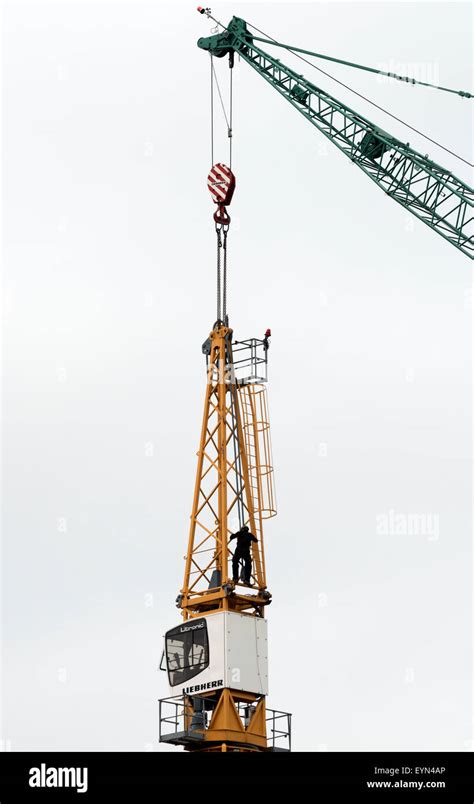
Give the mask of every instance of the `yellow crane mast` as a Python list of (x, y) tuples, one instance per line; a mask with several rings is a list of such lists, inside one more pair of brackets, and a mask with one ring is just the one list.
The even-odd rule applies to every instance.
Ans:
[[(268, 465), (262, 469), (260, 451), (270, 455), (269, 427), (265, 386), (254, 382), (255, 376), (249, 376), (239, 384), (233, 359), (232, 329), (217, 323), (204, 347), (209, 350), (207, 381), (198, 463), (183, 587), (179, 598), (185, 620), (209, 611), (250, 612), (263, 617), (263, 608), (271, 600), (266, 584), (263, 538), (263, 517), (277, 512), (273, 508), (272, 466)], [(239, 519), (239, 525), (248, 525), (251, 532), (257, 535), (258, 541), (251, 544), (253, 571), (251, 577), (252, 593), (235, 583), (229, 575), (229, 561), (233, 552), (228, 538), (233, 534), (228, 522)], [(253, 339), (248, 343), (239, 345), (242, 351), (255, 351), (254, 367), (258, 366), (258, 341)], [(268, 491), (268, 503), (263, 500), (264, 490)]]

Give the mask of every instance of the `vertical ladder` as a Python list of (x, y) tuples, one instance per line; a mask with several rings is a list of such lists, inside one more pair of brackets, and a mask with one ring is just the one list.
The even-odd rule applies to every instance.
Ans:
[(242, 419), (242, 425), (248, 464), (249, 480), (255, 517), (256, 535), (260, 543), (263, 530), (262, 517), (262, 495), (260, 470), (258, 434), (256, 426), (255, 405), (251, 387), (250, 384), (239, 386), (239, 395), (241, 403)]

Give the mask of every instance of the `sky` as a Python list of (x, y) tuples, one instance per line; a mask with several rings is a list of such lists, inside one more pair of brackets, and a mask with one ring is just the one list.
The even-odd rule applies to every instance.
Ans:
[[(195, 46), (211, 27), (189, 2), (10, 2), (3, 3), (2, 84), (3, 327), (2, 386), (2, 692), (1, 747), (8, 750), (173, 750), (158, 743), (158, 700), (169, 693), (159, 666), (163, 633), (180, 620), (174, 601), (182, 583), (205, 381), (202, 345), (215, 319), (215, 237), (206, 179), (210, 164), (209, 57)], [(299, 751), (472, 750), (472, 266), (466, 257), (388, 198), (247, 65), (237, 60), (234, 72), (233, 167), (237, 180), (229, 239), (229, 311), (236, 338), (258, 337), (272, 327), (268, 382), (278, 508), (265, 533), (268, 584), (274, 599), (269, 609), (270, 707), (293, 713), (293, 748)], [(226, 24), (235, 13), (283, 42), (472, 92), (471, 10), (468, 3), (416, 2), (238, 3), (213, 5), (213, 14)], [(455, 95), (397, 83), (326, 62), (324, 69), (469, 161), (473, 161), (471, 103)], [(469, 182), (468, 166), (288, 55), (288, 63), (364, 115)], [(225, 125), (216, 108), (214, 160), (228, 161)], [(224, 59), (215, 66), (226, 98), (228, 70)]]

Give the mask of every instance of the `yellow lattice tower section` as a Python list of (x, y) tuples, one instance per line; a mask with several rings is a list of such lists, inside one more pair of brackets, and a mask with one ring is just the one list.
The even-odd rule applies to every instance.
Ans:
[[(264, 420), (256, 416), (257, 406), (265, 396), (237, 383), (232, 356), (232, 330), (221, 324), (211, 332), (208, 362), (207, 381), (197, 469), (184, 579), (179, 599), (185, 620), (219, 610), (230, 610), (262, 616), (263, 607), (269, 603), (271, 596), (267, 589), (265, 571), (262, 520), (265, 514), (262, 503), (264, 490), (262, 479), (267, 471), (266, 465), (262, 476), (260, 469), (259, 423)], [(228, 538), (245, 523), (258, 538), (258, 542), (252, 545), (252, 575), (250, 588), (240, 582), (234, 583), (230, 572), (233, 550)], [(271, 502), (263, 505), (273, 505), (273, 491), (269, 498)], [(272, 471), (268, 459), (268, 471)]]

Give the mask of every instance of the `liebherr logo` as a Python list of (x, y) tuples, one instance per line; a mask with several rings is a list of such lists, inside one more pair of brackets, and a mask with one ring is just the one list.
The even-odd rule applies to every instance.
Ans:
[(200, 622), (202, 623), (195, 624), (191, 626), (181, 626), (180, 628), (180, 632), (185, 632), (203, 628), (205, 627), (205, 622)]
[(215, 689), (223, 686), (223, 680), (219, 678), (219, 680), (187, 687), (182, 689), (183, 694), (191, 694), (206, 690)]
[(29, 773), (29, 787), (46, 787), (50, 788), (57, 787), (76, 788), (76, 793), (85, 793), (88, 789), (88, 768), (64, 768), (48, 767), (44, 763), (37, 767), (31, 767)]

